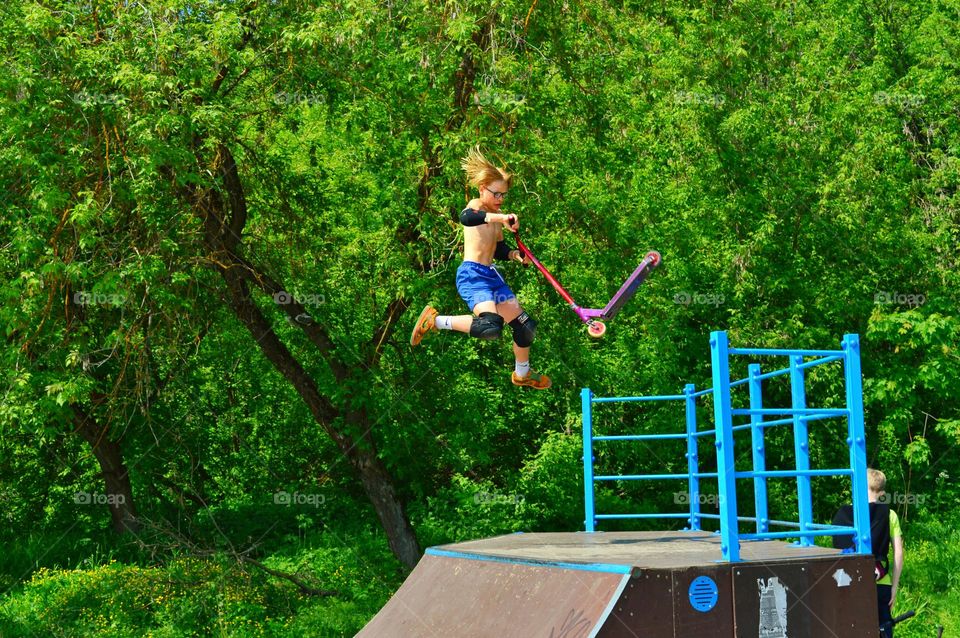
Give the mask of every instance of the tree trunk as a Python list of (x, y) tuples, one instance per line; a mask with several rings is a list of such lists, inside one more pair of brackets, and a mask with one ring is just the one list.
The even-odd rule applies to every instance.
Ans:
[[(377, 457), (376, 447), (367, 430), (357, 442), (350, 435), (335, 428), (333, 424), (340, 412), (319, 390), (314, 380), (279, 338), (270, 323), (251, 298), (246, 276), (262, 283), (269, 280), (251, 275), (249, 263), (220, 269), (229, 293), (228, 301), (234, 313), (251, 334), (256, 344), (271, 363), (294, 387), (309, 408), (316, 422), (334, 441), (358, 473), (365, 491), (382, 523), (390, 548), (404, 565), (412, 569), (419, 562), (420, 548), (416, 536), (386, 469)], [(296, 302), (284, 304), (288, 312), (299, 312)], [(314, 342), (329, 342), (315, 334)], [(319, 331), (319, 327), (312, 325), (313, 330)], [(337, 366), (333, 369), (337, 372), (341, 369)]]
[(409, 569), (415, 567), (421, 555), (421, 550), (414, 531), (411, 526), (404, 507), (397, 495), (388, 472), (376, 454), (362, 448), (355, 448), (350, 459), (360, 476), (363, 487), (377, 514), (386, 533), (389, 545), (395, 556)]
[(134, 502), (128, 471), (125, 465), (121, 448), (118, 442), (110, 440), (107, 436), (106, 428), (100, 427), (91, 416), (80, 407), (73, 406), (74, 420), (79, 434), (90, 446), (99, 465), (105, 482), (105, 495), (111, 515), (113, 529), (118, 533), (137, 533), (140, 527)]
[[(204, 192), (204, 205), (195, 208), (203, 223), (205, 241), (210, 260), (226, 284), (228, 304), (237, 318), (249, 331), (255, 344), (280, 373), (290, 382), (307, 406), (315, 421), (334, 442), (358, 473), (362, 484), (383, 526), (391, 549), (404, 565), (412, 569), (420, 558), (419, 543), (386, 469), (377, 457), (376, 445), (369, 432), (365, 415), (355, 412), (346, 415), (321, 393), (315, 381), (275, 332), (272, 325), (251, 297), (250, 282), (275, 301), (316, 347), (338, 382), (345, 382), (352, 370), (336, 357), (336, 348), (323, 326), (313, 321), (304, 307), (285, 291), (282, 283), (274, 280), (243, 256), (242, 237), (248, 215), (244, 191), (235, 159), (228, 146), (220, 145), (214, 162), (215, 172), (221, 180), (225, 197), (216, 189)], [(371, 364), (376, 362), (380, 348), (392, 330), (397, 312), (404, 307), (390, 304), (385, 322), (373, 337)], [(356, 440), (349, 429), (339, 429), (334, 425), (340, 416), (346, 417), (360, 437)], [(195, 147), (199, 162), (203, 164), (198, 142)], [(276, 302), (281, 292), (286, 303)]]

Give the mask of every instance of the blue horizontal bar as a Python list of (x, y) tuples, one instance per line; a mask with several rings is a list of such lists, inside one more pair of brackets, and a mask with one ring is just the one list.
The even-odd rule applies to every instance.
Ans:
[[(772, 525), (800, 527), (800, 523), (774, 520), (768, 520), (767, 523)], [(811, 528), (816, 529), (837, 529), (837, 526), (820, 524), (811, 524)], [(740, 522), (750, 522), (755, 523), (759, 520), (755, 517), (738, 516), (737, 519)], [(709, 518), (718, 519), (720, 515), (708, 514), (698, 514), (699, 516)], [(846, 528), (854, 531), (856, 531), (852, 528)]]
[(634, 475), (601, 475), (593, 477), (595, 481), (635, 480), (680, 479), (686, 480), (691, 476), (687, 473), (682, 474), (656, 474)]
[(846, 535), (857, 531), (852, 528), (841, 528), (843, 529), (802, 531), (778, 532), (754, 533), (748, 534), (739, 534), (740, 540), (764, 540), (803, 537), (829, 536)]
[(666, 395), (662, 396), (652, 396), (630, 397), (595, 397), (591, 400), (595, 403), (626, 402), (660, 401), (675, 400), (682, 400), (686, 399), (686, 395)]
[(697, 478), (718, 478), (718, 472), (699, 472), (691, 474), (659, 474), (637, 475), (598, 475), (593, 477), (593, 481), (639, 480), (685, 480), (692, 477)]
[[(800, 528), (800, 522), (774, 520), (770, 520), (766, 522), (771, 525)], [(840, 526), (824, 524), (810, 523), (808, 527), (810, 529), (836, 529)], [(855, 528), (850, 527), (845, 529), (856, 532)]]
[(711, 429), (709, 430), (701, 430), (694, 433), (694, 436), (697, 437), (706, 435), (711, 434), (716, 434), (716, 429)]
[(800, 420), (805, 421), (811, 421), (824, 419), (831, 418), (836, 418), (839, 416), (846, 416), (846, 410), (842, 410), (845, 414), (840, 415), (832, 414), (818, 414), (806, 415), (800, 416)]
[(848, 416), (848, 410), (844, 409), (808, 408), (797, 409), (779, 408), (760, 408), (758, 409), (732, 409), (731, 412), (733, 416), (764, 415), (802, 415)]
[(801, 476), (853, 476), (853, 471), (848, 468), (846, 469), (828, 469), (806, 470), (787, 470), (747, 471), (735, 472), (735, 478), (775, 477), (788, 478), (793, 478)]
[(788, 521), (773, 520), (769, 520), (766, 522), (770, 525), (785, 527), (800, 528), (800, 522)]
[[(819, 524), (811, 524), (811, 529), (829, 529), (846, 530), (849, 532), (856, 532), (856, 529), (851, 527), (840, 527), (831, 525)], [(770, 520), (766, 522), (770, 525), (787, 526), (799, 528), (799, 523), (793, 522), (774, 520)], [(696, 517), (716, 520), (720, 518), (719, 514), (697, 513)], [(747, 517), (737, 516), (738, 522), (757, 522), (757, 517)], [(742, 533), (739, 537), (743, 538)]]
[(764, 380), (777, 377), (782, 376), (789, 373), (790, 369), (789, 367), (761, 374), (756, 377), (756, 380)]
[(750, 379), (749, 377), (741, 379), (734, 381), (729, 384), (731, 388), (734, 387), (749, 383)]
[[(764, 421), (755, 425), (762, 427), (769, 427), (793, 423), (794, 419), (793, 417), (787, 417), (787, 418)], [(838, 415), (830, 413), (826, 414), (805, 415), (798, 417), (804, 421), (810, 421), (831, 418), (836, 418), (843, 415)], [(735, 426), (733, 426), (733, 430), (736, 431), (747, 429), (753, 427), (754, 424), (747, 423)]]
[(689, 517), (689, 513), (684, 513), (680, 514), (597, 514), (593, 517), (596, 519), (645, 519), (668, 518), (676, 518), (680, 519)]
[(625, 440), (631, 441), (636, 440), (667, 439), (686, 439), (687, 435), (683, 432), (678, 434), (658, 434), (636, 435), (615, 435), (595, 436), (591, 438), (595, 441), (602, 441)]
[(729, 348), (728, 353), (731, 355), (773, 356), (798, 356), (825, 357), (837, 355), (843, 356), (842, 350), (809, 350), (752, 348)]
[(812, 360), (799, 364), (797, 367), (801, 369), (804, 369), (827, 363), (835, 361), (840, 361), (844, 359), (844, 355), (840, 354), (841, 355), (834, 355)]
[(793, 417), (789, 417), (787, 418), (779, 419), (768, 421), (764, 421), (758, 425), (763, 427), (767, 427), (793, 423)]
[(707, 389), (695, 392), (690, 396), (694, 397), (697, 397), (713, 393), (713, 388), (709, 388)]
[[(737, 520), (741, 522), (756, 522), (757, 518), (751, 517), (737, 516)], [(698, 514), (698, 516), (715, 519), (719, 519), (719, 515), (709, 514)]]

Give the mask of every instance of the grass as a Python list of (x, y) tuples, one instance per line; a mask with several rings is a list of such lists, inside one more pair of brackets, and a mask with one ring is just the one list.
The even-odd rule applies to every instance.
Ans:
[[(341, 535), (320, 532), (305, 536), (283, 551), (259, 559), (272, 569), (295, 573), (314, 587), (335, 590), (337, 595), (320, 597), (304, 594), (293, 584), (250, 567), (245, 568), (224, 553), (206, 558), (173, 557), (152, 565), (124, 563), (111, 557), (109, 549), (77, 566), (39, 567), (0, 599), (0, 636), (101, 636), (115, 638), (211, 636), (259, 637), (300, 636), (336, 637), (353, 635), (376, 613), (402, 581), (403, 571), (389, 552), (382, 536), (371, 531), (352, 535), (345, 545)], [(27, 548), (35, 551), (42, 543), (34, 537)], [(64, 547), (83, 538), (61, 540)], [(16, 578), (7, 571), (6, 583)], [(23, 563), (16, 563), (18, 576)]]
[[(270, 568), (298, 575), (315, 587), (336, 590), (335, 596), (320, 597), (303, 594), (294, 584), (242, 565), (225, 553), (200, 558), (172, 554), (150, 563), (133, 547), (114, 541), (92, 542), (89, 535), (61, 536), (36, 534), (3, 544), (7, 550), (0, 557), (0, 575), (6, 591), (0, 599), (0, 638), (27, 636), (183, 637), (190, 636), (273, 637), (352, 637), (380, 608), (403, 581), (405, 571), (390, 553), (383, 535), (372, 521), (355, 521), (335, 528), (314, 520), (298, 521), (291, 530), (280, 524), (258, 558)], [(938, 625), (944, 625), (946, 637), (960, 636), (960, 532), (950, 523), (928, 518), (910, 520), (905, 530), (907, 560), (896, 611), (916, 609), (919, 616), (897, 627), (898, 638), (934, 637)], [(421, 536), (433, 542), (480, 537), (499, 531), (494, 523), (510, 517), (501, 504), (476, 503), (467, 498), (452, 498), (453, 510), (447, 511), (436, 502), (430, 517), (421, 512)], [(259, 522), (237, 511), (220, 516), (221, 521), (234, 516), (238, 538), (260, 531)], [(512, 524), (523, 524), (522, 507), (512, 512)], [(457, 491), (469, 495), (477, 486), (464, 484)], [(456, 526), (444, 520), (455, 516)]]

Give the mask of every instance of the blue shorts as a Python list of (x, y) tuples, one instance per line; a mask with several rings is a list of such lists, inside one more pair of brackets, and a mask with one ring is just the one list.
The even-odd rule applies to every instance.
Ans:
[(515, 295), (495, 267), (486, 265), (471, 261), (463, 261), (458, 268), (456, 279), (457, 290), (472, 312), (476, 304), (486, 301), (493, 301), (498, 304), (502, 303), (511, 299), (515, 299)]

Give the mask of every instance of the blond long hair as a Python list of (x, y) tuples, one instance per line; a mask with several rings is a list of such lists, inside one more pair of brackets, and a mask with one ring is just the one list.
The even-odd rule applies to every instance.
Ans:
[(461, 166), (465, 172), (470, 183), (478, 187), (483, 187), (493, 182), (500, 180), (504, 181), (510, 187), (512, 180), (512, 175), (501, 168), (496, 166), (486, 159), (482, 153), (481, 153), (479, 145), (470, 150), (466, 156), (461, 160)]

